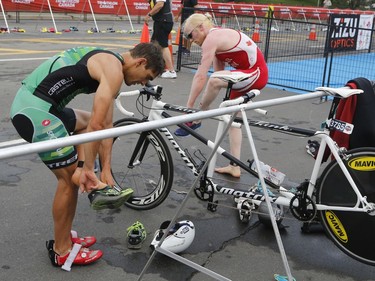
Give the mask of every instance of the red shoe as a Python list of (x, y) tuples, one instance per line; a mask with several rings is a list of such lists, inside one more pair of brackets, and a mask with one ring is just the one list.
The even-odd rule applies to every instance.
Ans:
[(101, 250), (92, 250), (83, 247), (79, 244), (74, 244), (72, 249), (66, 255), (62, 256), (59, 255), (53, 250), (54, 240), (49, 240), (46, 245), (48, 250), (49, 257), (53, 266), (61, 267), (65, 270), (70, 271), (71, 265), (85, 265), (90, 264), (96, 261), (101, 258), (103, 254)]
[(77, 231), (71, 230), (71, 241), (74, 243), (82, 245), (84, 247), (88, 248), (95, 244), (96, 243), (96, 239), (94, 236), (78, 237)]

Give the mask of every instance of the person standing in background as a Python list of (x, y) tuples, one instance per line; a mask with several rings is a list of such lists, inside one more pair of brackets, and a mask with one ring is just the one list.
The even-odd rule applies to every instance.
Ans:
[[(181, 4), (182, 4), (181, 8), (176, 16), (175, 15), (174, 21), (177, 22), (181, 15), (181, 27), (187, 18), (193, 14), (194, 14), (195, 10), (194, 10), (198, 5), (198, 0), (181, 0)], [(187, 39), (183, 37), (182, 48), (182, 53), (185, 54), (190, 54), (191, 42), (190, 40), (185, 40)]]
[(173, 27), (173, 15), (171, 11), (171, 0), (149, 0), (151, 11), (145, 16), (144, 20), (147, 25), (151, 17), (154, 21), (153, 28), (153, 32), (151, 37), (151, 41), (156, 41), (162, 48), (163, 52), (163, 56), (165, 63), (165, 70), (161, 77), (162, 78), (174, 79), (177, 78), (177, 75), (174, 68), (172, 59), (172, 55), (168, 47), (168, 37)]

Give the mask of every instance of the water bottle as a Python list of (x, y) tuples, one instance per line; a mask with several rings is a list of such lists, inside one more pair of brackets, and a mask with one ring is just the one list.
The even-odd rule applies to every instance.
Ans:
[[(275, 168), (268, 165), (260, 161), (259, 161), (262, 174), (264, 178), (270, 181), (276, 185), (280, 186), (283, 182), (285, 178), (285, 174), (279, 171)], [(258, 172), (255, 161), (253, 160), (250, 167), (252, 170), (258, 173)]]

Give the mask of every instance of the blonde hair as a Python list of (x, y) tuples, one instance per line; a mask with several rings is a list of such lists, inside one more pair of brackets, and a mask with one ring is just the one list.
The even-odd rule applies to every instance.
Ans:
[(212, 17), (209, 13), (202, 14), (198, 13), (195, 13), (187, 18), (184, 25), (184, 30), (183, 28), (184, 32), (187, 26), (193, 27), (193, 28), (198, 26), (201, 24), (205, 26), (213, 26)]

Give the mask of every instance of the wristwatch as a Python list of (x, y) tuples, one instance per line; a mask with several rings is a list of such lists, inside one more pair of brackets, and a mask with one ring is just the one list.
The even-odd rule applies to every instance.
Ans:
[(150, 17), (152, 17), (152, 15), (150, 13), (146, 14)]

